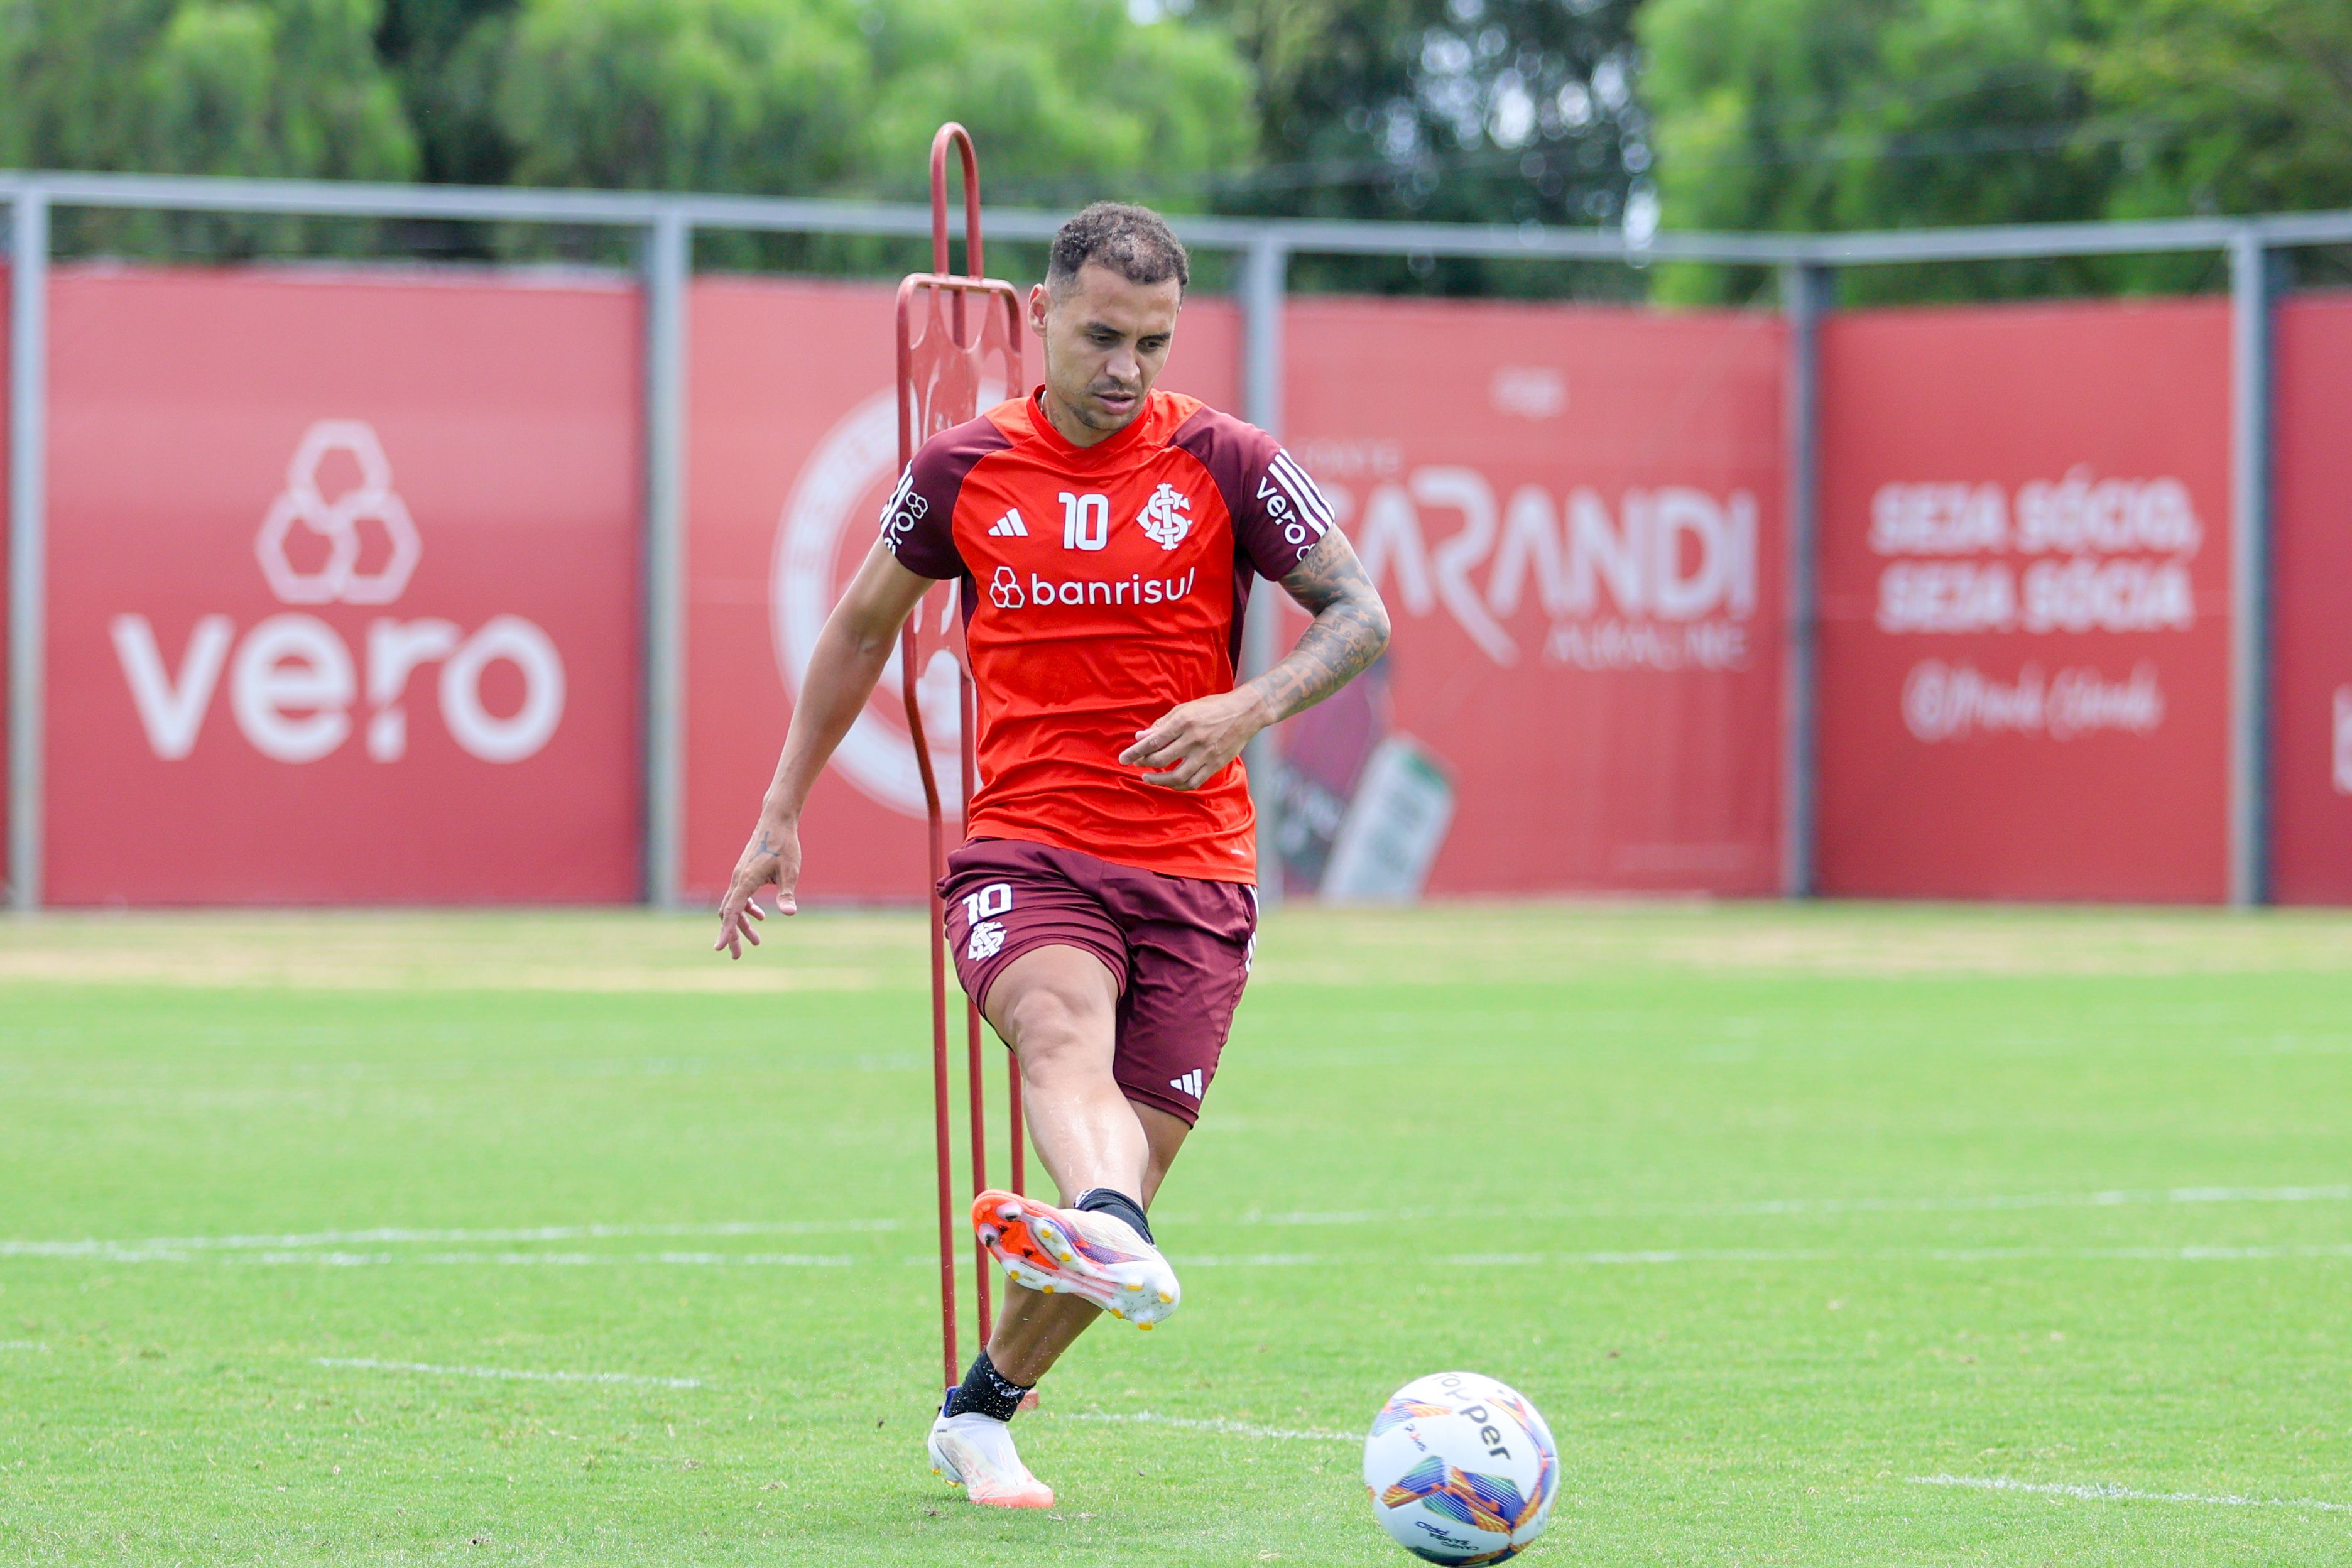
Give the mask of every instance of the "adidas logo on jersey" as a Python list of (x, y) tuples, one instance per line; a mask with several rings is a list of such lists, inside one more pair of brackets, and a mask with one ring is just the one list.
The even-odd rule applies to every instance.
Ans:
[(1010, 510), (989, 529), (990, 536), (1000, 537), (1027, 537), (1029, 531), (1017, 508)]
[(1169, 1080), (1171, 1088), (1198, 1101), (1202, 1099), (1204, 1087), (1203, 1075), (1202, 1069), (1194, 1068), (1179, 1077)]

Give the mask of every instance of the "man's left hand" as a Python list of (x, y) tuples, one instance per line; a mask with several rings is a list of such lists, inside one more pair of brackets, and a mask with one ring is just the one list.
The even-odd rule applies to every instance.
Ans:
[(1269, 721), (1264, 697), (1247, 686), (1226, 693), (1182, 703), (1137, 736), (1136, 742), (1120, 754), (1120, 763), (1143, 767), (1142, 783), (1181, 791), (1195, 790), (1220, 773)]

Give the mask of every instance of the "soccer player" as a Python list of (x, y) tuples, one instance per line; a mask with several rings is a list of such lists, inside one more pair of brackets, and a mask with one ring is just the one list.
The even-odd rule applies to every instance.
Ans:
[[(1018, 1458), (1008, 1427), (1024, 1397), (1101, 1310), (1149, 1329), (1179, 1303), (1178, 1276), (1156, 1247), (1145, 1213), (1200, 1110), (1246, 979), (1256, 929), (1255, 818), (1239, 753), (1257, 731), (1330, 695), (1380, 655), (1390, 629), (1384, 607), (1315, 484), (1270, 436), (1192, 398), (1157, 391), (1190, 276), (1185, 250), (1158, 215), (1138, 206), (1097, 203), (1062, 226), (1026, 314), (1044, 348), (1044, 384), (925, 443), (885, 506), (880, 536), (820, 634), (763, 806), (719, 911), (719, 947), (740, 958), (770, 886), (789, 915), (802, 863), (798, 821), (814, 779), (868, 699), (907, 617), (934, 579), (960, 580), (976, 702), (979, 785), (940, 889), (960, 982), (1017, 1058), (1031, 1142), (1062, 1194), (1063, 1207), (990, 1191), (973, 1205), (976, 1232), (1009, 1277), (992, 1335), (929, 1432), (930, 1461), (975, 1504), (1048, 1508), (1054, 1495)], [(1235, 684), (1244, 604), (1254, 573), (1277, 581), (1314, 618), (1288, 656), (1255, 679)]]

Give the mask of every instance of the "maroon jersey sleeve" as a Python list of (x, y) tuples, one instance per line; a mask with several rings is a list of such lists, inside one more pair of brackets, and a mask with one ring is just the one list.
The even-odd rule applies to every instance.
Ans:
[(885, 543), (900, 563), (921, 576), (945, 580), (961, 578), (967, 572), (953, 534), (954, 511), (966, 477), (982, 457), (1005, 447), (1008, 441), (993, 423), (983, 416), (939, 434), (920, 447), (885, 505), (879, 523)]
[(1234, 525), (1236, 552), (1260, 575), (1278, 582), (1337, 524), (1331, 507), (1299, 464), (1267, 433), (1230, 416), (1204, 408), (1183, 425), (1171, 443), (1192, 453), (1210, 471), (1220, 489)]

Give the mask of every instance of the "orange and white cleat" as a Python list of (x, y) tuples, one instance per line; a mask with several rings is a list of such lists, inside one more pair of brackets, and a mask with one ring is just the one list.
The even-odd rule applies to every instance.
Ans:
[(951, 1416), (942, 1414), (934, 1422), (928, 1439), (928, 1451), (934, 1471), (962, 1489), (971, 1502), (983, 1506), (1016, 1509), (1051, 1509), (1055, 1501), (1054, 1490), (1029, 1472), (1012, 1443), (1008, 1424), (975, 1411)]
[(1174, 1271), (1161, 1254), (1124, 1221), (1107, 1213), (1061, 1209), (1002, 1191), (989, 1190), (974, 1200), (971, 1215), (978, 1238), (1014, 1282), (1046, 1294), (1066, 1293), (1079, 1297), (1147, 1331), (1174, 1312), (1181, 1300), (1181, 1288)]

